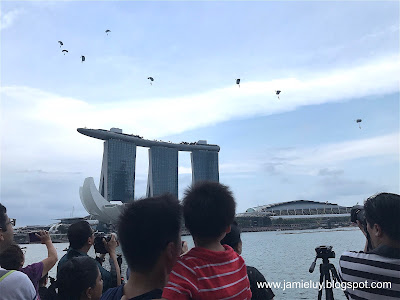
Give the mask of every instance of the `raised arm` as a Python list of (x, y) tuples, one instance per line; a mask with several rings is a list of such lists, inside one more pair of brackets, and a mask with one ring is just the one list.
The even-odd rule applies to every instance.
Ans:
[[(103, 239), (106, 249), (108, 252), (110, 256), (110, 265), (112, 270), (114, 268), (116, 273), (117, 279), (117, 286), (121, 285), (121, 274), (119, 266), (117, 259), (116, 250), (118, 243), (114, 234), (113, 233), (111, 239), (108, 243)], [(114, 264), (112, 265), (111, 266), (111, 261)]]
[(52, 242), (49, 234), (47, 231), (41, 230), (37, 236), (41, 239), (41, 243), (46, 245), (48, 252), (48, 257), (42, 261), (43, 265), (42, 277), (51, 270), (52, 267), (56, 264), (58, 259), (57, 252)]

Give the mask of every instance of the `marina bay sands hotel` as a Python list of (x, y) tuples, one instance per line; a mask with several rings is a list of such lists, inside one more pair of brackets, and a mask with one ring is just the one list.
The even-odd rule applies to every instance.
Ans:
[(155, 196), (165, 193), (169, 193), (178, 197), (178, 151), (191, 151), (192, 183), (206, 180), (211, 181), (219, 181), (218, 153), (221, 148), (217, 145), (212, 145), (203, 140), (193, 143), (174, 143), (144, 139), (140, 136), (125, 134), (118, 128), (111, 128), (110, 131), (99, 129), (78, 128), (77, 131), (82, 134), (105, 141), (100, 179), (99, 190), (95, 188), (92, 177), (86, 178), (84, 185), (79, 189), (82, 203), (88, 212), (107, 223), (118, 214), (109, 201), (119, 201), (126, 203), (133, 200), (135, 195), (135, 176), (136, 150), (137, 146), (149, 148), (149, 168), (146, 195), (148, 197)]

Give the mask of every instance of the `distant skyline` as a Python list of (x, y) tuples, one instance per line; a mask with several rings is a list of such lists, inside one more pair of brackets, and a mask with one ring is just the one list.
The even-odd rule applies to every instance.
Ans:
[[(53, 223), (58, 218), (87, 215), (79, 199), (79, 188), (86, 177), (93, 177), (98, 187), (104, 142), (78, 134), (76, 129), (82, 127), (100, 129), (121, 128), (125, 133), (177, 143), (204, 140), (222, 147), (219, 153), (220, 181), (231, 188), (236, 199), (238, 214), (253, 206), (304, 199), (352, 206), (378, 191), (400, 193), (400, 109), (399, 92), (400, 76), (399, 1), (332, 2), (322, 1), (253, 2), (235, 1), (122, 1), (116, 2), (50, 1), (2, 1), (0, 5), (1, 115), (0, 202), (6, 206), (10, 217), (17, 218), (17, 225)], [(135, 184), (136, 198), (145, 196), (149, 158), (145, 148), (138, 147)], [(190, 153), (179, 153), (179, 197), (191, 182)], [(275, 90), (282, 90), (278, 100)], [(240, 87), (236, 84), (236, 78), (241, 78)], [(155, 78), (151, 85), (148, 77)]]

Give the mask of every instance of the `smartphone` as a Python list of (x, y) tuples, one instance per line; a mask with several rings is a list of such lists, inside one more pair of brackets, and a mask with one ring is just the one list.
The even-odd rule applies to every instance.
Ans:
[(29, 243), (40, 243), (41, 241), (41, 239), (35, 234), (38, 233), (39, 235), (39, 232), (30, 232), (29, 235)]

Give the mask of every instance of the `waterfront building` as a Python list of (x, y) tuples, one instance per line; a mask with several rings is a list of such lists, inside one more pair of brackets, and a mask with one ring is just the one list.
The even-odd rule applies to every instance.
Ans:
[(243, 213), (237, 215), (238, 222), (242, 227), (249, 228), (265, 227), (278, 228), (282, 227), (289, 228), (309, 228), (328, 227), (346, 225), (350, 225), (350, 215), (351, 207), (346, 207), (331, 203), (306, 200), (294, 200), (296, 201), (282, 202), (270, 204), (249, 208)]

